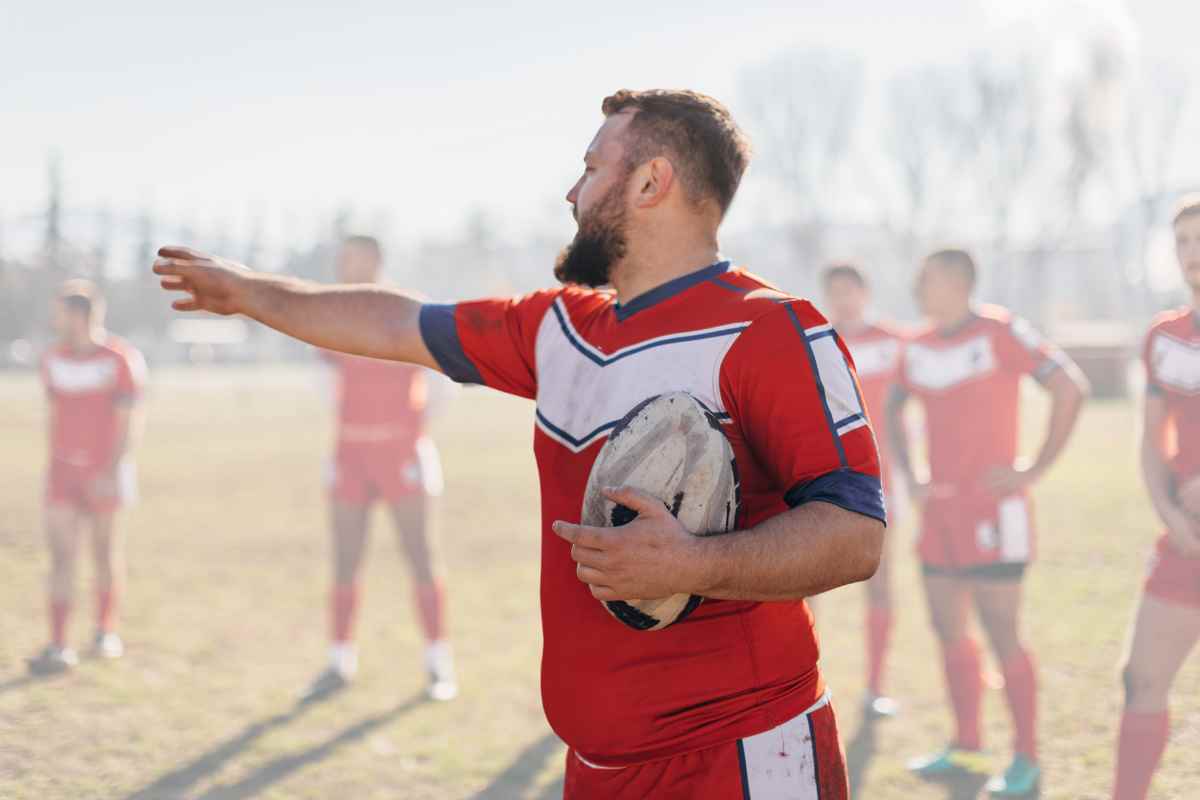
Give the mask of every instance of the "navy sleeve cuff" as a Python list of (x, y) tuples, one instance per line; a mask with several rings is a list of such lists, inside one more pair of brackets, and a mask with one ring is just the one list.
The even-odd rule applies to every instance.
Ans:
[(419, 325), (421, 334), (425, 343), (445, 375), (458, 383), (483, 384), (484, 382), (477, 368), (464, 351), (458, 333), (455, 317), (455, 304), (423, 304), (419, 314)]
[(1048, 357), (1034, 370), (1033, 377), (1040, 383), (1045, 383), (1048, 378), (1060, 369), (1063, 365), (1059, 359), (1054, 357)]
[(887, 521), (884, 497), (880, 479), (861, 473), (844, 469), (823, 475), (810, 481), (799, 483), (785, 494), (784, 499), (790, 507), (794, 508), (803, 504), (816, 501), (825, 502), (862, 515), (876, 519), (886, 525)]

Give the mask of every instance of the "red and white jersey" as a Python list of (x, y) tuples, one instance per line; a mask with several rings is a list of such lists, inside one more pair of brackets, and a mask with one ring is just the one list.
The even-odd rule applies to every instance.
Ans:
[(1019, 426), (1019, 389), (1021, 377), (1029, 374), (1040, 381), (1067, 362), (1067, 356), (1043, 338), (1028, 322), (997, 306), (981, 306), (959, 329), (949, 332), (928, 328), (911, 337), (904, 350), (900, 378), (902, 388), (920, 398), (924, 405), (931, 479), (934, 484), (952, 487), (961, 498), (987, 494), (982, 479), (991, 468), (1013, 465), (1017, 454)]
[(543, 705), (552, 727), (567, 744), (593, 764), (622, 765), (648, 761), (762, 733), (801, 713), (815, 703), (823, 691), (811, 614), (803, 602), (706, 601), (685, 621), (656, 633), (637, 632), (613, 620), (577, 577), (569, 545), (550, 531), (553, 520), (579, 522), (588, 474), (611, 428), (639, 402), (667, 391), (688, 391), (721, 419), (736, 456), (741, 482), (741, 526), (751, 526), (800, 504), (820, 499), (882, 520), (884, 516), (878, 458), (849, 355), (830, 325), (807, 301), (785, 297), (751, 275), (722, 262), (676, 279), (621, 306), (611, 293), (572, 287), (541, 291), (519, 298), (424, 306), (420, 317), (424, 340), (448, 376), (536, 400), (535, 452), (541, 485), (542, 533)]
[(337, 375), (338, 443), (343, 444), (396, 443), (403, 441), (414, 443), (424, 434), (427, 397), (427, 383), (423, 368), (393, 361), (361, 357), (321, 350), (321, 357), (335, 369)]
[(112, 461), (117, 443), (117, 408), (134, 404), (141, 395), (146, 375), (146, 364), (140, 352), (124, 340), (112, 334), (106, 334), (101, 342), (89, 352), (77, 353), (62, 345), (55, 345), (44, 354), (41, 363), (41, 376), (50, 403), (51, 419), (50, 458), (83, 468), (106, 466)]
[(1154, 322), (1146, 339), (1143, 355), (1147, 378), (1147, 392), (1165, 397), (1170, 418), (1175, 430), (1176, 451), (1171, 458), (1172, 470), (1181, 481), (1200, 474), (1200, 322), (1191, 308), (1184, 308), (1161, 314)]
[(852, 333), (843, 330), (839, 331), (852, 355), (861, 387), (863, 402), (868, 412), (875, 433), (883, 467), (885, 485), (889, 476), (889, 435), (886, 425), (886, 407), (890, 390), (900, 381), (900, 369), (904, 343), (904, 335), (893, 327), (873, 322)]

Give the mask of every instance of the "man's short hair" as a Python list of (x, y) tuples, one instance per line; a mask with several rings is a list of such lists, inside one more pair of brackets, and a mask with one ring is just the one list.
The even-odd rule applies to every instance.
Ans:
[(666, 156), (675, 166), (686, 194), (696, 203), (708, 197), (716, 201), (722, 216), (730, 207), (750, 159), (750, 141), (737, 125), (727, 108), (714, 98), (689, 90), (651, 90), (639, 91), (623, 89), (603, 99), (602, 110), (606, 117), (628, 110), (637, 111), (628, 129), (630, 145), (625, 159), (631, 169), (655, 157)]
[(60, 287), (58, 293), (58, 298), (66, 308), (89, 317), (103, 308), (103, 298), (98, 288), (92, 281), (80, 278), (66, 280)]
[(836, 280), (843, 279), (849, 280), (860, 288), (864, 289), (868, 288), (868, 282), (862, 270), (855, 264), (846, 262), (833, 264), (825, 269), (822, 275), (822, 284), (827, 290)]
[(970, 288), (975, 288), (978, 270), (975, 261), (968, 251), (958, 248), (948, 248), (933, 252), (926, 259), (927, 263), (935, 261), (951, 268), (958, 272), (964, 279)]
[(382, 248), (379, 241), (375, 236), (356, 234), (347, 236), (343, 240), (343, 245), (359, 247), (370, 251), (378, 260), (382, 260)]
[(1183, 196), (1177, 203), (1172, 222), (1173, 225), (1179, 223), (1182, 219), (1194, 216), (1200, 215), (1200, 193), (1190, 193)]

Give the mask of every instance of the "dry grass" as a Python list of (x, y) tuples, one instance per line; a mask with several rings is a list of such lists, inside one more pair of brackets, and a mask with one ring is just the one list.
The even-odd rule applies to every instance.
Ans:
[[(23, 659), (42, 644), (45, 633), (42, 585), (45, 563), (39, 520), (43, 436), (38, 388), (28, 376), (0, 378), (0, 797), (13, 800), (56, 798), (555, 798), (562, 751), (542, 719), (538, 695), (537, 488), (530, 450), (531, 412), (528, 404), (476, 390), (464, 394), (438, 426), (449, 482), (440, 526), (451, 591), (451, 625), (459, 656), (463, 695), (448, 706), (416, 702), (423, 682), (403, 565), (381, 516), (377, 521), (362, 627), (363, 680), (340, 697), (301, 708), (295, 699), (324, 660), (326, 539), (320, 468), (328, 445), (328, 414), (304, 371), (274, 369), (161, 374), (150, 397), (148, 433), (140, 455), (143, 501), (126, 519), (131, 570), (124, 628), (130, 655), (118, 664), (87, 662), (72, 676), (33, 683), (24, 677)], [(1095, 404), (1066, 460), (1039, 491), (1043, 557), (1029, 579), (1028, 628), (1041, 660), (1047, 798), (1104, 798), (1107, 790), (1118, 701), (1115, 666), (1155, 525), (1136, 478), (1129, 407)], [(903, 718), (878, 726), (873, 740), (859, 731), (856, 712), (861, 676), (861, 591), (853, 586), (821, 601), (825, 671), (843, 707), (843, 728), (861, 770), (860, 799), (964, 797), (963, 791), (915, 784), (901, 769), (904, 758), (941, 743), (948, 733), (935, 646), (925, 624), (907, 528), (895, 531), (902, 610), (890, 683), (905, 705)], [(1200, 797), (1200, 658), (1194, 658), (1176, 684), (1173, 742), (1156, 786), (1157, 797)], [(988, 733), (999, 759), (1009, 736), (1001, 694), (988, 693)], [(82, 645), (89, 633), (87, 592), (72, 633)]]

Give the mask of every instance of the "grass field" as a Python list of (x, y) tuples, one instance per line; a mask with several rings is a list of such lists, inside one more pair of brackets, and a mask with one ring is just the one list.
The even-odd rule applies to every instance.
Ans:
[[(325, 656), (326, 529), (321, 467), (329, 441), (328, 415), (309, 372), (297, 368), (159, 373), (149, 398), (147, 434), (139, 455), (143, 501), (128, 516), (130, 577), (123, 628), (129, 655), (116, 664), (87, 661), (70, 676), (35, 682), (25, 677), (23, 659), (45, 642), (42, 580), (47, 565), (39, 526), (43, 437), (40, 393), (30, 376), (0, 376), (0, 799), (64, 798), (338, 798), (550, 798), (559, 796), (562, 749), (542, 718), (537, 687), (540, 640), (537, 607), (537, 488), (531, 453), (530, 405), (482, 391), (464, 392), (436, 426), (447, 474), (440, 540), (449, 577), (451, 627), (460, 664), (461, 698), (452, 704), (420, 703), (419, 642), (408, 599), (408, 581), (390, 530), (377, 518), (361, 631), (362, 679), (350, 691), (324, 702), (298, 707), (296, 700)], [(1028, 583), (1028, 632), (1040, 655), (1046, 798), (1106, 798), (1118, 698), (1116, 668), (1133, 599), (1156, 527), (1136, 476), (1130, 406), (1094, 403), (1064, 461), (1038, 492), (1042, 556)], [(872, 800), (971, 797), (978, 786), (937, 787), (914, 782), (903, 773), (903, 760), (943, 742), (949, 733), (935, 643), (927, 631), (907, 525), (893, 530), (902, 609), (891, 672), (894, 692), (904, 703), (904, 716), (871, 729), (860, 728), (856, 711), (862, 678), (861, 589), (852, 586), (820, 600), (824, 669), (842, 709), (842, 725), (857, 777), (855, 796)], [(1186, 667), (1175, 687), (1173, 739), (1153, 796), (1177, 799), (1200, 797), (1200, 655)], [(986, 703), (989, 744), (1000, 759), (1008, 753), (1007, 715), (1000, 691), (989, 691)], [(90, 632), (90, 591), (84, 590), (72, 633), (81, 646)]]

